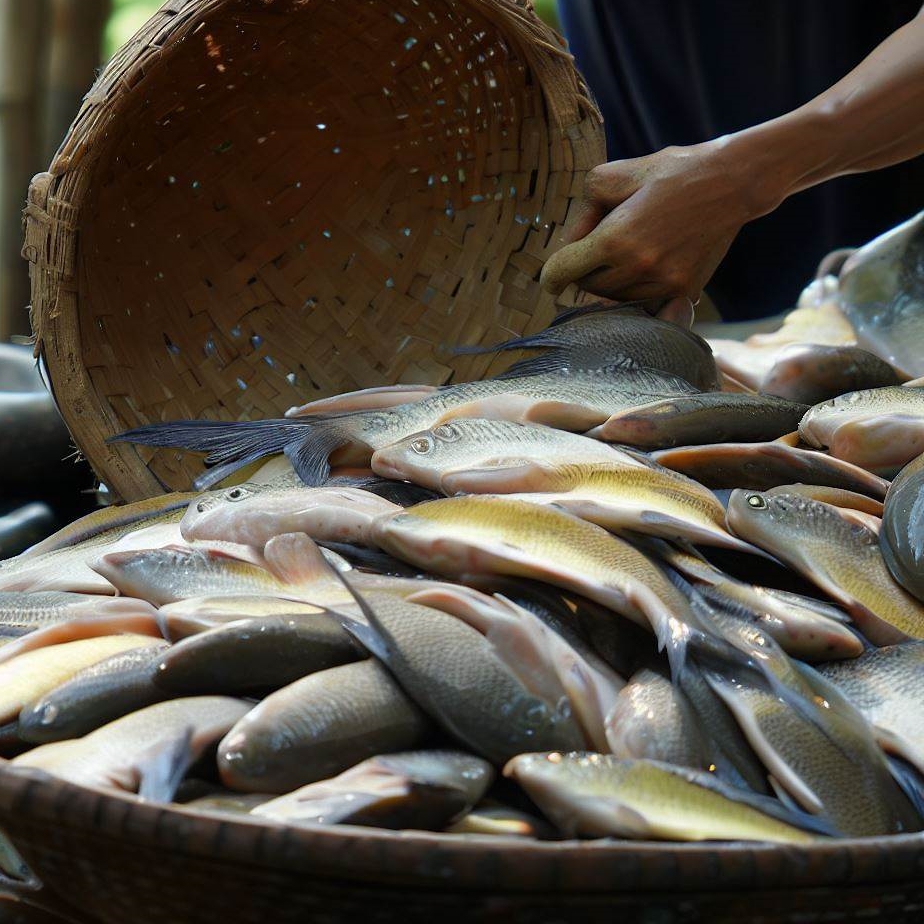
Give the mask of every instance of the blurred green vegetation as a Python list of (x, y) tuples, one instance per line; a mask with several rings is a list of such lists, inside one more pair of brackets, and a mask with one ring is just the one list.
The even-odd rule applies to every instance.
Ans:
[(139, 29), (161, 5), (162, 0), (113, 0), (113, 10), (105, 31), (104, 40), (104, 52), (107, 59)]
[(558, 12), (558, 0), (534, 0), (534, 6), (537, 13), (545, 22), (560, 32), (561, 28)]

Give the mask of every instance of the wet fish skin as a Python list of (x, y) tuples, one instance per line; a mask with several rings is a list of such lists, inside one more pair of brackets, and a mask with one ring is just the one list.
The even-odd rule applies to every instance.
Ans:
[(811, 405), (855, 390), (902, 384), (903, 380), (888, 363), (866, 350), (852, 346), (823, 346), (815, 344), (793, 344), (783, 349), (778, 355), (774, 364), (760, 385), (760, 392)]
[(813, 447), (826, 447), (832, 456), (857, 464), (870, 471), (887, 474), (895, 471), (924, 451), (924, 388), (909, 386), (888, 386), (854, 391), (815, 405), (807, 410), (799, 425), (800, 438)]
[(860, 345), (881, 357), (911, 378), (924, 375), (924, 212), (915, 216), (873, 240), (847, 258), (841, 270), (838, 281), (838, 303), (856, 331)]
[(501, 420), (471, 418), (454, 420), (434, 428), (416, 433), (376, 451), (372, 457), (373, 470), (388, 478), (405, 479), (449, 495), (459, 492), (505, 492), (509, 490), (532, 490), (534, 484), (541, 490), (545, 468), (558, 462), (619, 462), (629, 465), (639, 465), (636, 460), (615, 448), (573, 433), (548, 427)]
[(867, 651), (855, 660), (834, 662), (817, 666), (819, 673), (836, 686), (868, 719), (881, 746), (888, 752), (902, 756), (924, 773), (924, 714), (921, 709), (922, 691), (924, 687), (924, 642), (906, 642), (902, 644)]
[(770, 552), (815, 583), (827, 594), (846, 608), (864, 635), (874, 644), (885, 645), (913, 638), (924, 638), (924, 606), (894, 581), (884, 562), (876, 535), (861, 525), (848, 523), (830, 505), (795, 495), (770, 495), (757, 492), (735, 490), (729, 499), (728, 522), (732, 531)]
[(576, 834), (591, 837), (619, 836), (632, 838), (698, 841), (703, 840), (750, 840), (800, 844), (811, 843), (818, 835), (796, 825), (811, 825), (810, 817), (781, 809), (780, 804), (723, 785), (706, 775), (649, 760), (623, 760), (608, 754), (521, 754), (508, 764), (503, 773), (520, 784), (547, 816), (551, 818), (566, 836)]
[(349, 618), (344, 624), (375, 655), (386, 664), (411, 699), (454, 738), (478, 754), (499, 765), (532, 744), (555, 747), (583, 746), (585, 741), (564, 691), (554, 683), (551, 687), (562, 695), (553, 702), (523, 678), (490, 640), (461, 620), (435, 609), (374, 592), (357, 598), (367, 622)]
[(151, 667), (169, 646), (167, 641), (126, 650), (86, 668), (22, 709), (19, 715), (19, 736), (26, 741), (39, 744), (80, 737), (124, 715), (168, 698), (170, 694), (158, 689), (151, 681)]
[(517, 422), (542, 424), (580, 432), (601, 423), (619, 408), (695, 390), (685, 381), (624, 364), (589, 370), (556, 369), (549, 372), (446, 386), (424, 400), (383, 410), (327, 416), (241, 422), (207, 421), (179, 421), (136, 428), (111, 439), (208, 453), (205, 462), (213, 467), (196, 481), (199, 487), (208, 487), (242, 467), (283, 452), (307, 485), (322, 484), (329, 474), (331, 459), (339, 464), (367, 464), (371, 453), (414, 433), (440, 425), (458, 417), (500, 418)]
[(288, 793), (299, 787), (335, 775), (376, 754), (415, 748), (423, 742), (429, 723), (383, 667), (376, 660), (365, 660), (325, 670), (305, 677), (267, 696), (228, 732), (218, 747), (218, 768), (223, 783), (231, 789), (245, 792)]
[(603, 440), (650, 450), (704, 443), (739, 441), (761, 441), (775, 438), (794, 430), (809, 406), (766, 395), (754, 395), (742, 393), (711, 392), (667, 398), (618, 411), (610, 416), (606, 422), (590, 430), (587, 435)]
[(53, 591), (2, 591), (0, 595), (0, 638), (14, 638), (36, 630), (86, 617), (130, 615), (154, 610), (146, 602), (132, 598)]
[(537, 816), (502, 804), (496, 804), (492, 801), (476, 807), (446, 829), (447, 833), (459, 835), (470, 834), (474, 835), (531, 838), (547, 840), (554, 839), (557, 835), (553, 827)]
[(709, 746), (704, 739), (697, 720), (681, 688), (675, 686), (664, 672), (645, 668), (633, 675), (626, 686), (620, 691), (616, 707), (609, 717), (608, 741), (612, 755), (621, 758), (645, 758), (682, 766), (708, 770), (710, 765)]
[(170, 801), (185, 770), (215, 745), (219, 738), (251, 709), (253, 703), (227, 697), (210, 696), (175, 699), (155, 704), (127, 715), (97, 729), (84, 737), (42, 745), (13, 760), (15, 766), (36, 768), (83, 786), (136, 792), (154, 801)]
[(767, 494), (788, 494), (804, 496), (837, 507), (855, 510), (880, 518), (883, 514), (883, 503), (864, 494), (844, 489), (820, 485), (796, 483), (776, 486), (767, 490)]
[(241, 484), (190, 502), (179, 526), (186, 541), (212, 539), (238, 543), (262, 549), (275, 536), (290, 533), (305, 533), (317, 541), (363, 542), (368, 525), (374, 517), (402, 509), (367, 491), (352, 488), (302, 487), (280, 489), (248, 484)]
[(902, 469), (893, 482), (886, 497), (880, 534), (880, 549), (891, 574), (906, 590), (920, 600), (924, 600), (924, 453)]
[(158, 689), (173, 695), (199, 695), (212, 694), (235, 695), (278, 689), (308, 674), (358, 660), (362, 655), (334, 614), (324, 612), (315, 614), (274, 615), (242, 619), (212, 628), (183, 640), (162, 654), (153, 666), (151, 678)]
[(473, 807), (482, 797), (494, 778), (494, 770), (486, 761), (463, 752), (432, 750), (380, 755), (366, 760), (333, 778), (309, 784), (293, 792), (264, 803), (251, 812), (254, 816), (296, 824), (353, 824), (396, 829), (440, 830)]
[(156, 645), (158, 640), (149, 636), (125, 634), (86, 639), (49, 646), (24, 653), (0, 666), (0, 722), (7, 722), (16, 717), (25, 706), (49, 692), (85, 668), (122, 651), (147, 645)]
[(747, 488), (755, 490), (765, 490), (784, 484), (796, 482), (839, 488), (865, 494), (878, 499), (885, 497), (889, 482), (857, 466), (818, 451), (790, 446), (780, 441), (751, 443), (732, 443), (681, 447), (654, 452), (652, 458), (661, 465), (683, 473), (710, 488)]

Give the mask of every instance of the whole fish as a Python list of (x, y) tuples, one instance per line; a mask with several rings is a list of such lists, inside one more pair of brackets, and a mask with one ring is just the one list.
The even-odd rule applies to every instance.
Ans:
[(278, 489), (246, 484), (240, 484), (191, 502), (180, 524), (181, 533), (186, 540), (214, 539), (244, 544), (262, 549), (271, 538), (288, 533), (305, 533), (317, 541), (363, 542), (368, 526), (376, 516), (396, 512), (402, 508), (366, 491), (352, 488), (304, 487)]
[(876, 645), (890, 644), (910, 638), (924, 638), (924, 606), (894, 581), (883, 560), (877, 535), (861, 525), (848, 523), (830, 505), (795, 495), (772, 495), (736, 489), (728, 501), (728, 523), (733, 532), (768, 551), (813, 582), (848, 611), (864, 635)]
[(845, 836), (871, 836), (919, 830), (920, 820), (894, 781), (867, 722), (861, 716), (838, 701), (828, 685), (818, 690), (818, 696), (803, 699), (798, 711), (782, 700), (776, 691), (735, 678), (709, 675), (709, 683), (733, 713), (748, 741), (764, 763), (776, 786), (807, 811), (819, 815)]
[(866, 350), (853, 346), (823, 346), (815, 344), (793, 344), (783, 348), (758, 388), (764, 393), (811, 405), (860, 389), (899, 385), (903, 380), (888, 363)]
[(882, 527), (879, 535), (881, 552), (892, 575), (902, 586), (920, 600), (924, 600), (924, 453), (902, 469), (893, 482), (886, 497), (882, 519)]
[(817, 670), (840, 690), (864, 715), (872, 725), (879, 744), (887, 751), (901, 756), (924, 773), (924, 714), (921, 709), (922, 693), (924, 689), (924, 642), (907, 642), (902, 644), (868, 651), (855, 660), (835, 662), (819, 666)]
[(631, 466), (591, 463), (565, 464), (545, 469), (545, 484), (541, 490), (508, 495), (512, 499), (554, 505), (614, 532), (632, 530), (666, 538), (750, 552), (756, 551), (752, 547), (729, 534), (725, 526), (725, 510), (713, 493), (686, 476), (658, 466)]
[(910, 378), (924, 375), (924, 212), (883, 234), (852, 254), (843, 265), (838, 280), (838, 304), (856, 331), (860, 345), (881, 357)]
[(235, 621), (196, 634), (174, 645), (157, 660), (152, 676), (157, 687), (174, 695), (217, 694), (231, 695), (278, 689), (308, 674), (360, 659), (361, 653), (335, 616), (325, 612), (314, 614), (263, 616)]
[(406, 479), (448, 495), (462, 492), (489, 493), (545, 489), (547, 468), (560, 463), (619, 463), (634, 467), (642, 464), (638, 459), (611, 446), (568, 431), (501, 420), (471, 418), (457, 419), (429, 430), (418, 432), (376, 451), (372, 457), (372, 469), (387, 478)]
[(661, 761), (680, 766), (709, 770), (710, 764), (710, 747), (704, 736), (694, 713), (683, 692), (662, 672), (646, 668), (633, 675), (626, 686), (620, 691), (615, 708), (609, 717), (611, 729), (608, 738), (611, 752), (618, 758), (644, 758)]
[(88, 618), (130, 616), (146, 612), (153, 613), (153, 609), (146, 602), (132, 598), (53, 591), (38, 592), (16, 591), (0, 592), (0, 638), (8, 639), (18, 637), (45, 628)]
[(508, 374), (559, 364), (575, 368), (596, 368), (611, 363), (616, 356), (625, 356), (640, 365), (662, 373), (680, 377), (704, 392), (718, 387), (718, 374), (711, 350), (705, 340), (678, 324), (652, 316), (643, 308), (623, 305), (614, 307), (600, 305), (576, 309), (560, 315), (546, 329), (489, 346), (465, 347), (457, 348), (456, 353), (478, 354), (527, 349), (539, 349), (543, 351), (539, 358), (522, 360), (509, 369)]
[(15, 766), (36, 768), (80, 785), (137, 792), (143, 797), (155, 801), (170, 801), (187, 768), (206, 753), (223, 735), (251, 709), (252, 703), (227, 697), (209, 696), (177, 699), (155, 704), (122, 717), (81, 738), (42, 745), (14, 759)]
[(447, 732), (476, 753), (499, 765), (533, 743), (548, 747), (580, 747), (585, 741), (564, 690), (548, 672), (538, 671), (516, 672), (517, 662), (502, 657), (502, 649), (464, 621), (436, 610), (384, 594), (367, 594), (357, 599), (366, 621), (347, 619), (344, 626), (390, 669), (407, 694)]
[(686, 601), (654, 563), (632, 546), (599, 527), (559, 510), (501, 496), (466, 496), (427, 502), (373, 523), (372, 536), (385, 549), (409, 561), (450, 576), (498, 574), (535, 578), (584, 595), (645, 626), (650, 625), (659, 641), (673, 659), (680, 658), (691, 631), (690, 623), (696, 620)]
[(810, 446), (827, 448), (831, 455), (879, 473), (891, 473), (924, 452), (924, 387), (892, 386), (851, 392), (814, 406), (806, 412), (799, 425), (799, 435)]
[(218, 766), (223, 783), (235, 790), (281, 794), (337, 774), (376, 754), (410, 749), (420, 745), (428, 728), (426, 718), (403, 692), (385, 668), (373, 659), (335, 667), (307, 676), (267, 696), (230, 730), (218, 747)]
[(295, 824), (352, 824), (399, 829), (440, 830), (473, 807), (482, 797), (494, 778), (493, 768), (484, 760), (462, 752), (431, 750), (380, 755), (366, 760), (333, 778), (309, 784), (293, 792), (264, 803), (251, 811), (254, 816)]
[(679, 378), (650, 373), (625, 363), (594, 370), (562, 370), (508, 378), (471, 382), (447, 386), (420, 401), (375, 411), (243, 422), (207, 421), (181, 421), (150, 425), (120, 434), (115, 440), (207, 453), (206, 464), (213, 467), (196, 482), (201, 488), (215, 483), (242, 467), (274, 454), (285, 453), (306, 485), (322, 484), (330, 470), (330, 459), (340, 464), (367, 464), (373, 452), (407, 436), (461, 417), (497, 418), (519, 422), (543, 424), (573, 431), (584, 431), (604, 422), (615, 410), (696, 390)]
[(778, 802), (724, 785), (710, 775), (654, 761), (621, 759), (611, 755), (586, 753), (523, 754), (511, 760), (503, 773), (516, 781), (566, 836), (616, 837), (694, 841), (709, 840), (744, 840), (804, 844), (816, 840), (819, 826), (809, 815), (787, 810)]
[(877, 499), (885, 498), (889, 482), (856, 465), (832, 457), (822, 452), (792, 446), (781, 441), (751, 443), (731, 443), (697, 446), (688, 446), (657, 451), (651, 457), (661, 465), (683, 473), (710, 488), (746, 488), (764, 490), (783, 484), (796, 482), (833, 487), (866, 494)]
[(615, 411), (605, 422), (590, 429), (588, 435), (605, 441), (625, 444), (643, 449), (657, 449), (695, 444), (737, 441), (761, 441), (774, 439), (795, 429), (808, 408), (804, 405), (771, 396), (721, 392), (662, 398), (645, 404), (640, 403)]
[(125, 650), (158, 644), (158, 640), (149, 636), (123, 634), (80, 640), (42, 648), (22, 654), (0, 666), (0, 722), (7, 722), (16, 717), (25, 706), (46, 694), (87, 667)]
[(126, 714), (169, 698), (171, 694), (155, 686), (152, 681), (152, 669), (168, 646), (167, 642), (155, 642), (136, 648), (131, 648), (91, 665), (23, 708), (19, 715), (19, 736), (27, 742), (42, 743), (80, 737)]

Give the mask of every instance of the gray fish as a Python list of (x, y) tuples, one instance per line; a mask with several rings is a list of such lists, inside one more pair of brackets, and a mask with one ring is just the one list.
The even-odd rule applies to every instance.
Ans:
[(335, 616), (327, 613), (272, 615), (241, 619), (205, 631), (187, 638), (172, 647), (158, 658), (152, 676), (157, 688), (175, 695), (214, 694), (232, 695), (277, 689), (311, 673), (358, 660), (361, 652)]
[(710, 745), (704, 738), (697, 719), (681, 688), (673, 684), (668, 676), (659, 671), (645, 668), (631, 677), (627, 685), (620, 691), (616, 706), (610, 717), (610, 728), (608, 739), (612, 753), (619, 758), (645, 758), (662, 761), (675, 765), (710, 770)]
[(924, 453), (915, 460), (903, 468), (893, 482), (886, 497), (880, 534), (880, 548), (886, 563), (893, 577), (907, 590), (920, 600), (924, 600)]
[(83, 786), (118, 789), (139, 794), (154, 801), (170, 801), (186, 769), (205, 754), (227, 731), (251, 709), (252, 704), (243, 700), (213, 696), (176, 699), (152, 705), (109, 723), (81, 738), (45, 744), (14, 759), (15, 766), (36, 768)]
[[(533, 676), (518, 675), (509, 661), (502, 658), (490, 640), (461, 620), (434, 609), (407, 602), (389, 595), (367, 594), (357, 600), (368, 623), (349, 618), (344, 625), (391, 670), (410, 697), (456, 739), (498, 765), (535, 744), (544, 747), (570, 748), (583, 746), (584, 739), (563, 689), (540, 671)], [(546, 691), (549, 687), (560, 695), (554, 701)]]
[(517, 782), (565, 835), (697, 841), (704, 840), (745, 840), (803, 844), (815, 841), (819, 826), (810, 816), (785, 809), (779, 802), (725, 786), (708, 774), (647, 760), (624, 760), (611, 755), (581, 753), (567, 754), (521, 754), (509, 763), (503, 773)]
[(482, 797), (494, 778), (494, 770), (486, 761), (463, 752), (433, 750), (380, 755), (366, 760), (333, 778), (313, 783), (263, 804), (253, 810), (252, 815), (293, 824), (351, 824), (397, 829), (440, 830), (473, 807)]
[(201, 488), (216, 483), (240, 468), (271, 455), (285, 453), (306, 485), (322, 484), (329, 472), (331, 459), (339, 464), (367, 464), (373, 452), (421, 430), (431, 429), (458, 417), (497, 418), (519, 422), (543, 424), (573, 431), (585, 431), (605, 421), (616, 410), (696, 390), (682, 379), (639, 369), (635, 364), (625, 362), (595, 370), (557, 370), (552, 372), (464, 383), (445, 387), (420, 401), (375, 411), (242, 422), (199, 420), (156, 424), (131, 430), (112, 439), (123, 441), (207, 453), (206, 464), (214, 467), (196, 481)]
[(852, 254), (843, 265), (838, 280), (838, 304), (853, 326), (860, 344), (912, 378), (924, 375), (924, 211), (873, 240)]
[(891, 576), (880, 552), (878, 536), (862, 525), (849, 523), (830, 505), (795, 495), (773, 495), (738, 490), (732, 493), (728, 507), (728, 524), (736, 534), (763, 548), (805, 576), (847, 609), (864, 635), (876, 645), (890, 644), (910, 638), (924, 638), (924, 604), (906, 592)]
[[(543, 349), (538, 363), (546, 368), (551, 362), (576, 368), (595, 368), (612, 363), (615, 357), (624, 356), (644, 367), (684, 379), (700, 390), (707, 391), (718, 388), (718, 374), (711, 350), (702, 337), (675, 323), (651, 316), (645, 309), (622, 305), (610, 307), (600, 305), (577, 309), (558, 316), (549, 327), (537, 333), (515, 338), (490, 346), (457, 348), (456, 353), (475, 354), (527, 349)], [(525, 359), (511, 367), (507, 374), (519, 374), (537, 367), (537, 360)]]
[(907, 642), (902, 644), (868, 651), (855, 660), (834, 662), (820, 666), (816, 669), (840, 690), (864, 715), (872, 725), (877, 739), (883, 748), (906, 759), (924, 773), (924, 652), (924, 642)]
[(811, 405), (854, 390), (901, 384), (903, 380), (887, 362), (870, 352), (855, 346), (832, 346), (816, 344), (792, 344), (782, 350), (768, 374), (764, 376), (759, 390), (764, 393)]
[(152, 681), (152, 668), (169, 645), (164, 642), (126, 650), (88, 667), (23, 708), (19, 716), (19, 735), (25, 742), (42, 743), (80, 737), (124, 715), (169, 698), (171, 694), (156, 687)]
[(737, 441), (762, 441), (775, 439), (796, 429), (809, 406), (766, 395), (722, 392), (707, 393), (666, 398), (616, 411), (603, 423), (589, 430), (588, 435), (605, 441), (629, 445), (644, 449), (657, 449), (695, 444)]
[(745, 488), (763, 491), (779, 485), (797, 482), (839, 488), (865, 494), (878, 499), (885, 497), (889, 482), (857, 466), (818, 451), (792, 446), (782, 441), (752, 443), (730, 443), (696, 446), (687, 446), (655, 452), (652, 456), (659, 464), (685, 474), (710, 488)]
[(230, 730), (218, 747), (218, 763), (221, 779), (229, 788), (246, 792), (286, 793), (306, 784), (331, 777), (376, 754), (410, 749), (421, 745), (428, 728), (428, 721), (392, 678), (386, 669), (375, 660), (364, 660), (311, 674), (267, 696)]

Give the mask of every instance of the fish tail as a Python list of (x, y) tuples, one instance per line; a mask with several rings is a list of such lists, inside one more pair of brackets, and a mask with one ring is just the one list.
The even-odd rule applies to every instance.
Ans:
[(196, 487), (202, 489), (212, 486), (236, 471), (265, 457), (285, 453), (304, 483), (314, 486), (323, 483), (330, 471), (328, 459), (332, 452), (350, 440), (350, 428), (345, 417), (301, 419), (277, 419), (239, 422), (196, 420), (157, 423), (129, 430), (110, 438), (109, 442), (127, 442), (150, 446), (177, 448), (206, 454), (205, 463), (211, 469), (197, 480)]
[(168, 802), (172, 801), (181, 782), (194, 759), (191, 742), (194, 729), (188, 726), (164, 748), (158, 749), (139, 766), (140, 777), (139, 796), (143, 799), (158, 802)]

